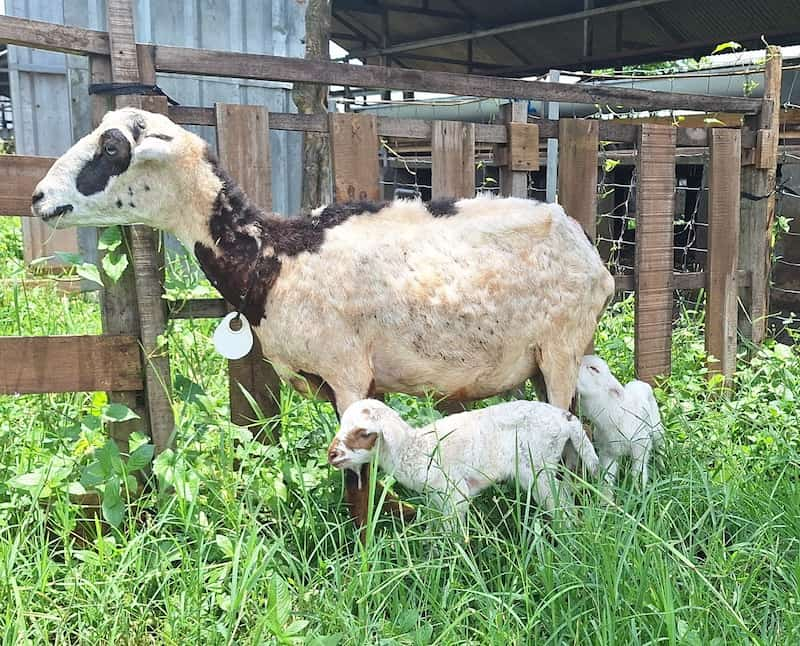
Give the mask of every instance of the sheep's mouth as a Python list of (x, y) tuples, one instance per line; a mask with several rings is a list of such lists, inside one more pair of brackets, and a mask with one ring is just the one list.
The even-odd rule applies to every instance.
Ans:
[(335, 468), (340, 469), (349, 468), (351, 461), (348, 457), (342, 457), (341, 458), (337, 458), (333, 460), (329, 460), (330, 465)]
[(64, 215), (73, 211), (74, 207), (70, 204), (58, 206), (54, 209), (48, 213), (42, 213), (40, 216), (42, 220), (46, 222), (53, 219)]

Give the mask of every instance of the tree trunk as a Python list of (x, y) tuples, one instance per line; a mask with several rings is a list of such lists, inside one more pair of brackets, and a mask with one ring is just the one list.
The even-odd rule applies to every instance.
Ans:
[[(330, 154), (329, 137), (326, 133), (304, 132), (303, 137), (303, 174), (301, 208), (305, 212), (333, 201), (332, 192), (332, 175)], [(329, 61), (329, 40), (331, 17), (331, 0), (308, 0), (305, 18), (306, 36), (305, 42), (306, 48), (305, 59)], [(293, 101), (301, 114), (318, 114), (327, 112), (328, 86), (305, 83), (295, 83), (292, 92)]]

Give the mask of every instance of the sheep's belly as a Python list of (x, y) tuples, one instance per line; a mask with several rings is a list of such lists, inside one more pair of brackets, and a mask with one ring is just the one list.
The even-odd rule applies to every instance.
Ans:
[[(525, 343), (515, 343), (508, 337), (498, 337), (496, 342), (477, 346), (466, 344), (455, 346), (445, 342), (429, 352), (423, 347), (416, 349), (398, 344), (373, 353), (372, 360), (376, 391), (381, 392), (402, 392), (419, 395), (432, 394), (456, 400), (468, 400), (492, 396), (521, 384), (536, 371), (535, 351)], [(431, 343), (435, 343), (437, 339), (428, 337)]]

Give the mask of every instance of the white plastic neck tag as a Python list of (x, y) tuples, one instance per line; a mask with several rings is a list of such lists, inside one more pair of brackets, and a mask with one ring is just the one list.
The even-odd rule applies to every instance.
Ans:
[[(246, 318), (237, 312), (233, 311), (226, 315), (213, 333), (213, 343), (216, 349), (223, 357), (233, 360), (242, 358), (253, 348), (253, 337), (251, 329)], [(238, 330), (232, 328), (231, 323), (236, 316), (241, 326)]]

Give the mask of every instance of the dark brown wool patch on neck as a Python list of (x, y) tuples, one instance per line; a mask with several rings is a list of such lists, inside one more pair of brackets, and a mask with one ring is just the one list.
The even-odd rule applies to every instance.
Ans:
[[(294, 256), (305, 252), (316, 253), (323, 244), (326, 230), (344, 222), (351, 216), (379, 212), (387, 203), (356, 202), (330, 205), (314, 218), (300, 217), (284, 218), (266, 214), (249, 200), (247, 196), (221, 167), (211, 152), (207, 151), (207, 160), (222, 183), (222, 187), (215, 200), (209, 222), (209, 230), (218, 250), (197, 242), (194, 252), (205, 275), (234, 308), (242, 307), (242, 312), (252, 325), (258, 325), (263, 318), (268, 293), (281, 272), (281, 257)], [(247, 294), (244, 304), (241, 299)]]
[(432, 200), (426, 204), (427, 210), (435, 217), (449, 217), (457, 214), (458, 210), (455, 205), (456, 200), (452, 198), (444, 198), (440, 199)]

